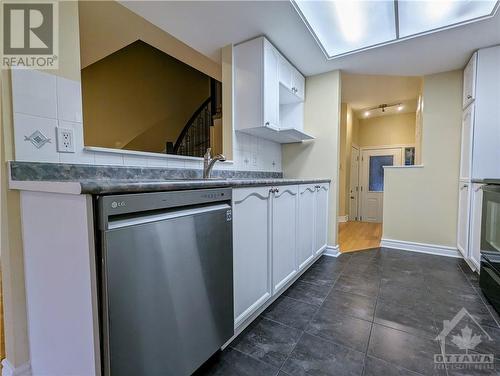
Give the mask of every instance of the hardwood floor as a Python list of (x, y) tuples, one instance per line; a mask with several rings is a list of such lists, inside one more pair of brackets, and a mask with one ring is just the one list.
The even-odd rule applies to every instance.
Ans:
[(382, 234), (382, 223), (376, 223), (353, 221), (343, 223), (339, 223), (339, 244), (341, 252), (348, 252), (379, 247)]

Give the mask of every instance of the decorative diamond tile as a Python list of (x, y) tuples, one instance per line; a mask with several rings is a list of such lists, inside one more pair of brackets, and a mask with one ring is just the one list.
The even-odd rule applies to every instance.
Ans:
[(24, 136), (24, 141), (28, 141), (32, 143), (35, 147), (39, 149), (42, 147), (47, 143), (51, 143), (51, 139), (42, 134), (39, 130), (37, 130), (29, 136)]

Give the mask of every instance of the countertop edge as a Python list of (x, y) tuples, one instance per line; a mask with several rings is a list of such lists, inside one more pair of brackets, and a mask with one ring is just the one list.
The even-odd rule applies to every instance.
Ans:
[(295, 185), (321, 183), (331, 183), (331, 179), (299, 178), (283, 179), (241, 179), (219, 180), (152, 181), (133, 182), (121, 181), (30, 181), (9, 180), (9, 188), (14, 190), (69, 194), (90, 194), (92, 195), (151, 192), (197, 189), (222, 188), (241, 188), (257, 186), (284, 185)]

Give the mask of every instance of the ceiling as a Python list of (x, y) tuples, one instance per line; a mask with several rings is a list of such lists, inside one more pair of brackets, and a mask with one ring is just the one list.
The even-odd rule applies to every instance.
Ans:
[(311, 34), (289, 1), (120, 1), (123, 5), (215, 61), (220, 62), (220, 48), (231, 43), (236, 43), (264, 34), (304, 75), (312, 75), (338, 69), (351, 73), (383, 75), (417, 76), (463, 68), (473, 51), (479, 48), (500, 44), (500, 11), (493, 18), (428, 35), (372, 49), (332, 60), (327, 60)]
[(372, 75), (364, 75), (342, 74), (342, 102), (350, 104), (353, 111), (363, 110), (383, 103), (388, 104), (410, 100), (416, 100), (421, 90), (422, 81), (420, 77), (403, 77)]

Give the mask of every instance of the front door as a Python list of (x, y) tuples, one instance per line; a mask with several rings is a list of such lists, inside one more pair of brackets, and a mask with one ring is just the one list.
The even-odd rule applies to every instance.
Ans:
[(371, 149), (362, 151), (362, 167), (361, 192), (362, 196), (361, 203), (361, 221), (382, 223), (383, 211), (384, 174), (384, 166), (402, 165), (402, 153), (400, 148), (393, 149)]
[(359, 219), (358, 209), (359, 207), (358, 203), (359, 201), (359, 168), (360, 152), (358, 148), (352, 146), (351, 151), (351, 162), (350, 175), (349, 208), (349, 220), (353, 221)]

